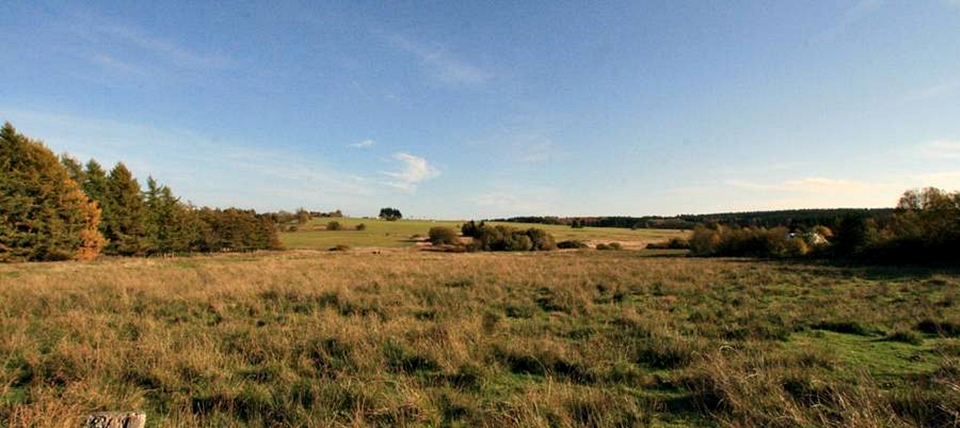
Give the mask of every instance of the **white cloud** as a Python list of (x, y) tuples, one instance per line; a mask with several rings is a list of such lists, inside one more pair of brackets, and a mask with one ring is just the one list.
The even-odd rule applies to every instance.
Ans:
[(960, 159), (960, 141), (956, 140), (935, 140), (920, 145), (919, 150), (921, 157), (928, 159), (945, 160)]
[(400, 161), (401, 167), (399, 171), (381, 173), (394, 179), (385, 183), (390, 186), (408, 192), (415, 192), (419, 183), (436, 177), (441, 174), (440, 170), (430, 165), (425, 158), (401, 152), (393, 155), (393, 159)]
[(487, 82), (493, 77), (492, 73), (461, 61), (448, 53), (444, 49), (419, 43), (399, 34), (396, 34), (388, 37), (389, 42), (402, 51), (412, 55), (417, 58), (426, 69), (430, 77), (443, 84), (458, 86), (476, 86)]
[(360, 149), (369, 148), (375, 145), (375, 141), (371, 139), (367, 139), (356, 143), (350, 144), (349, 147), (356, 148)]
[(916, 178), (919, 182), (917, 186), (912, 186), (917, 188), (928, 187), (935, 187), (944, 189), (948, 191), (953, 191), (960, 190), (960, 171), (944, 171), (946, 172), (927, 173), (918, 175)]

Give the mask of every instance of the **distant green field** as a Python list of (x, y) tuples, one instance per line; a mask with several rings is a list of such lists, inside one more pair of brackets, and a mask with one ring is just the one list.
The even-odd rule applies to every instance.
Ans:
[[(435, 220), (411, 220), (385, 221), (377, 219), (347, 218), (315, 218), (304, 228), (295, 232), (284, 232), (279, 235), (286, 248), (329, 248), (339, 245), (347, 245), (353, 247), (408, 247), (416, 244), (415, 235), (426, 237), (431, 227), (442, 226), (458, 229), (463, 221)], [(620, 242), (627, 248), (643, 248), (647, 243), (664, 241), (674, 237), (685, 236), (686, 232), (674, 230), (648, 229), (595, 228), (591, 227), (576, 229), (566, 226), (514, 223), (490, 223), (503, 224), (518, 228), (539, 227), (553, 234), (557, 241), (576, 239), (590, 243), (603, 242)], [(345, 229), (331, 232), (323, 228), (331, 221), (338, 221)], [(355, 229), (358, 224), (364, 224), (367, 228), (361, 231)]]

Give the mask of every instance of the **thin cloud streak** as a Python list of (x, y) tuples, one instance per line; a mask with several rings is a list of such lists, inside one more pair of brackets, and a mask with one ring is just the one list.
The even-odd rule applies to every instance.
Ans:
[(367, 139), (356, 143), (349, 144), (349, 147), (353, 148), (362, 149), (373, 147), (375, 145), (375, 141), (371, 139)]
[(402, 35), (396, 34), (387, 37), (392, 46), (415, 57), (427, 71), (428, 75), (433, 79), (441, 83), (454, 86), (479, 86), (494, 78), (492, 73), (475, 66), (465, 63), (454, 57), (441, 48), (428, 46), (414, 41)]
[[(93, 158), (108, 166), (118, 161), (124, 161), (141, 180), (150, 175), (171, 186), (175, 192), (203, 205), (223, 206), (256, 200), (259, 209), (272, 209), (306, 203), (294, 200), (278, 201), (276, 193), (256, 194), (256, 187), (268, 182), (277, 187), (283, 186), (291, 192), (305, 194), (327, 203), (373, 194), (374, 182), (326, 167), (322, 162), (275, 150), (255, 149), (240, 143), (224, 143), (188, 130), (164, 128), (91, 117), (5, 109), (0, 108), (0, 118), (13, 121), (23, 133), (40, 136), (57, 152), (65, 151), (82, 160)], [(42, 135), (33, 129), (44, 129)]]
[(167, 40), (145, 34), (133, 28), (119, 25), (93, 26), (93, 31), (105, 36), (109, 37), (161, 57), (174, 64), (183, 68), (220, 69), (229, 66), (231, 61), (223, 55), (198, 53)]

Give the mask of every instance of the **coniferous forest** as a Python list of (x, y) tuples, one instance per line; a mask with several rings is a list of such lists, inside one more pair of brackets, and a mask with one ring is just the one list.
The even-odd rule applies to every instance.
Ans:
[(18, 132), (9, 122), (0, 131), (0, 257), (0, 261), (44, 261), (94, 258), (102, 254), (136, 256), (202, 252), (243, 251), (281, 248), (276, 229), (270, 217), (251, 210), (199, 208), (182, 201), (166, 186), (149, 176), (146, 189), (142, 189), (134, 174), (121, 162), (108, 171), (92, 158), (84, 164), (68, 155), (57, 156), (40, 142)]

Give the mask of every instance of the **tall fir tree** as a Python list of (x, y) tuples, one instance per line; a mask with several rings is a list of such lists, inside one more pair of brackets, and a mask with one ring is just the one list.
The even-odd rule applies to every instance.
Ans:
[(99, 256), (104, 241), (98, 230), (100, 210), (83, 192), (54, 154), (41, 143), (18, 133), (9, 122), (0, 129), (0, 261), (34, 261), (76, 259), (89, 259)]
[[(104, 198), (106, 193), (107, 183), (107, 173), (97, 161), (92, 159), (87, 162), (84, 174), (84, 181), (80, 183), (83, 191), (87, 194), (89, 198), (97, 202), (102, 210), (104, 207)], [(105, 226), (105, 224), (101, 226), (101, 231)]]
[(74, 182), (82, 187), (82, 186), (86, 179), (86, 173), (83, 164), (81, 163), (75, 158), (66, 153), (65, 153), (60, 156), (61, 163), (67, 171), (69, 176)]
[(149, 253), (158, 253), (163, 254), (189, 252), (193, 243), (197, 239), (198, 221), (191, 215), (190, 208), (181, 203), (178, 198), (174, 197), (169, 187), (159, 185), (153, 177), (149, 177), (147, 181), (147, 189), (144, 193), (146, 246)]
[(106, 251), (111, 254), (128, 255), (136, 255), (144, 253), (146, 249), (144, 239), (144, 206), (142, 198), (140, 185), (126, 166), (121, 161), (111, 170), (107, 179), (105, 192), (102, 203), (104, 214), (104, 235), (108, 241)]

